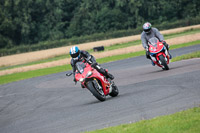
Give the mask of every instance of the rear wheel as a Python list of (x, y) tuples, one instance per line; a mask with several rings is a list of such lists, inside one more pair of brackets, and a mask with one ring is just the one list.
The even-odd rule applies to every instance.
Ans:
[(87, 83), (87, 87), (94, 96), (100, 101), (105, 101), (106, 99), (106, 97), (104, 93), (102, 88), (98, 88), (94, 86), (97, 86), (95, 85), (96, 83), (95, 82), (97, 81), (88, 81)]
[(165, 70), (169, 70), (169, 68), (165, 59), (163, 55), (160, 55), (159, 58), (163, 67), (162, 69)]

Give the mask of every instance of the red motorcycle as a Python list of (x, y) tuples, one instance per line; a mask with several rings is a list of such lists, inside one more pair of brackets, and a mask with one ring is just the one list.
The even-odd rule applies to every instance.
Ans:
[(150, 56), (152, 60), (157, 66), (162, 67), (163, 70), (169, 70), (168, 63), (169, 65), (169, 55), (168, 51), (165, 46), (164, 46), (162, 42), (160, 42), (156, 37), (152, 37), (154, 38), (149, 39), (148, 44), (149, 44), (149, 48)]
[[(96, 69), (92, 68), (90, 64), (84, 61), (81, 61), (76, 63), (76, 67), (77, 69), (75, 73), (75, 77), (76, 81), (80, 81), (81, 83), (82, 88), (87, 88), (97, 99), (101, 101), (105, 101), (106, 100), (106, 96), (109, 95), (113, 97), (117, 96), (119, 92), (118, 89), (119, 88), (115, 85), (114, 81), (110, 80), (111, 79), (107, 79), (102, 75), (104, 74), (99, 73)], [(69, 76), (73, 73), (70, 73), (66, 75)]]

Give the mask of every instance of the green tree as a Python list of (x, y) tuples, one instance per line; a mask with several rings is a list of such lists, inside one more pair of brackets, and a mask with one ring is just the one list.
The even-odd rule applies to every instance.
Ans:
[(142, 27), (142, 25), (145, 21), (149, 21), (153, 24), (158, 24), (172, 22), (183, 19), (195, 17), (200, 15), (200, 0), (173, 0), (175, 1), (167, 0), (120, 0), (52, 0), (0, 0), (0, 48), (7, 48), (24, 44), (29, 45), (34, 45), (39, 42), (44, 41), (50, 41), (62, 39), (67, 38), (71, 38), (75, 36), (79, 36), (90, 35), (96, 33), (100, 33), (111, 32), (121, 30), (133, 29), (138, 27)]

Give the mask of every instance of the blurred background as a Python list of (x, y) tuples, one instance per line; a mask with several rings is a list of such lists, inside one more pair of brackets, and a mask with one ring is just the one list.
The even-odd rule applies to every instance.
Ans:
[(144, 22), (148, 21), (152, 23), (153, 27), (157, 27), (161, 30), (193, 25), (200, 23), (200, 1), (198, 0), (155, 0), (82, 0), (0, 0), (0, 56), (39, 50), (88, 42), (132, 35), (140, 34), (142, 30), (142, 26)]

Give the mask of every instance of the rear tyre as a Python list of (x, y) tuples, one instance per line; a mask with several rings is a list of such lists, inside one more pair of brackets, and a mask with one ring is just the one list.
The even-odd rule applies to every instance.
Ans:
[(169, 68), (165, 59), (163, 55), (160, 55), (159, 58), (161, 62), (161, 63), (163, 66), (163, 68), (161, 69), (165, 70), (169, 70)]
[(106, 99), (106, 97), (102, 89), (95, 88), (95, 86), (93, 82), (94, 81), (88, 81), (87, 83), (87, 87), (94, 96), (100, 101), (105, 101)]
[(113, 81), (112, 90), (112, 91), (109, 95), (113, 97), (116, 97), (117, 96), (119, 92), (118, 88)]

